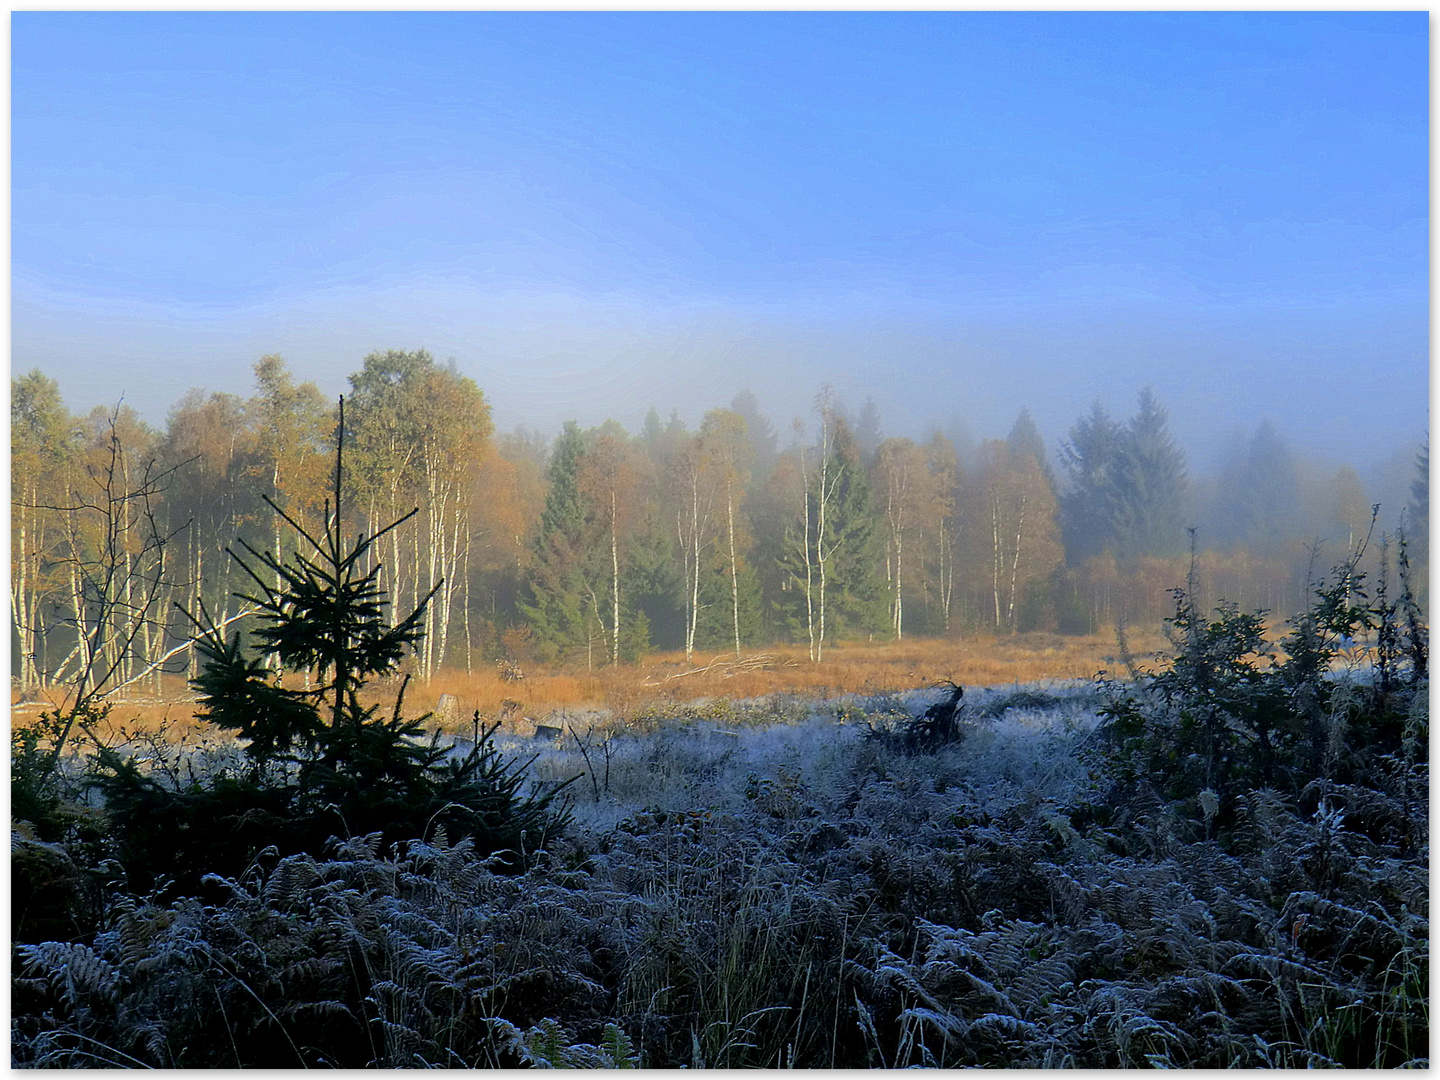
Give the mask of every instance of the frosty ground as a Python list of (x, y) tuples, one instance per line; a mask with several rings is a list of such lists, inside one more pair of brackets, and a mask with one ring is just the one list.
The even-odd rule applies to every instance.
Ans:
[[(558, 738), (502, 736), (505, 750), (529, 758), (536, 784), (568, 780), (574, 822), (519, 872), (435, 831), (392, 849), (358, 836), (326, 855), (263, 856), (245, 876), (211, 884), (208, 896), (126, 901), (93, 943), (27, 945), (13, 1038), (18, 1064), (294, 1065), (641, 1065), (659, 1067), (1148, 1066), (1224, 1067), (1423, 1064), (1428, 1031), (1427, 841), (1423, 797), (1407, 806), (1394, 791), (1339, 791), (1310, 811), (1271, 791), (1248, 791), (1220, 812), (1199, 803), (1114, 802), (1097, 724), (1108, 694), (1087, 681), (967, 689), (961, 739), (928, 753), (909, 752), (887, 737), (936, 699), (929, 690), (822, 701), (789, 696), (668, 706), (620, 720), (596, 714), (551, 716)], [(1212, 833), (1215, 812), (1236, 822), (1222, 845)]]

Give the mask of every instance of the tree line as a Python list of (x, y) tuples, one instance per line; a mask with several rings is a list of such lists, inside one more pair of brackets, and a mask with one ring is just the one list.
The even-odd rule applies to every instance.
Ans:
[[(1082, 634), (1165, 617), (1165, 591), (1184, 578), (1195, 524), (1202, 595), (1284, 615), (1306, 606), (1319, 537), (1334, 551), (1355, 549), (1371, 532), (1372, 510), (1356, 472), (1346, 466), (1312, 486), (1272, 423), (1262, 424), (1215, 478), (1195, 483), (1157, 395), (1142, 388), (1132, 416), (1115, 418), (1097, 401), (1050, 454), (1027, 410), (1021, 410), (1006, 437), (959, 449), (940, 432), (923, 441), (883, 436), (873, 403), (854, 414), (826, 388), (784, 441), (749, 390), (704, 414), (697, 429), (652, 409), (635, 435), (613, 420), (587, 430), (571, 422), (552, 440), (533, 432), (496, 433), (484, 394), (474, 381), (423, 351), (372, 352), (349, 378), (346, 409), (346, 523), (368, 536), (411, 514), (366, 550), (385, 565), (393, 610), (424, 609), (415, 674), (504, 660), (586, 666), (632, 662), (650, 650), (734, 651), (782, 641), (804, 644), (817, 661), (838, 641), (1042, 630)], [(12, 658), (21, 690), (52, 682), (111, 690), (196, 665), (189, 639), (198, 625), (241, 629), (253, 614), (237, 595), (280, 584), (249, 580), (235, 550), (293, 553), (301, 539), (291, 522), (327, 521), (337, 407), (274, 355), (256, 362), (251, 397), (192, 390), (173, 407), (162, 431), (124, 405), (72, 415), (53, 381), (37, 370), (12, 379)], [(1428, 444), (1417, 454), (1407, 558), (1423, 565), (1428, 494)], [(1371, 562), (1393, 557), (1393, 518), (1369, 549)]]

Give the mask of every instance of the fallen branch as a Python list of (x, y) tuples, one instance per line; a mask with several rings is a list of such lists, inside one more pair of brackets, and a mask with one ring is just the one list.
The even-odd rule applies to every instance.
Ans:
[[(171, 649), (145, 667), (138, 673), (110, 688), (102, 696), (108, 698), (119, 690), (152, 674), (172, 657), (192, 647), (195, 641), (194, 637)], [(224, 629), (233, 623), (254, 613), (260, 609), (248, 608), (223, 620), (213, 628), (218, 631)]]
[(780, 659), (773, 654), (757, 654), (749, 657), (733, 659), (723, 656), (717, 657), (708, 664), (682, 671), (672, 673), (659, 680), (647, 679), (641, 684), (647, 686), (658, 686), (670, 681), (698, 674), (704, 674), (718, 671), (722, 678), (728, 678), (738, 674), (754, 671), (769, 670), (775, 667), (794, 667), (797, 663), (792, 659)]

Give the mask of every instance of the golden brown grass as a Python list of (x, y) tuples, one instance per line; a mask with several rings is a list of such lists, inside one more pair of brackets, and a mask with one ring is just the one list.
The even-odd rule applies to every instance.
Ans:
[[(801, 693), (823, 698), (849, 693), (917, 688), (947, 678), (964, 685), (990, 685), (1051, 679), (1087, 678), (1118, 665), (1114, 636), (1065, 637), (1047, 633), (999, 637), (973, 637), (957, 640), (912, 640), (880, 644), (852, 643), (829, 647), (820, 663), (810, 663), (804, 647), (786, 646), (743, 652), (739, 664), (731, 653), (697, 655), (693, 663), (686, 663), (683, 653), (654, 654), (638, 665), (567, 674), (530, 668), (522, 682), (503, 682), (496, 671), (444, 672), (417, 694), (417, 701), (431, 707), (443, 693), (454, 696), (463, 717), (478, 709), (484, 716), (507, 717), (515, 712), (537, 719), (560, 709), (607, 708), (622, 713), (647, 704), (715, 697), (746, 699), (777, 693)], [(1132, 635), (1131, 649), (1154, 649), (1161, 643), (1159, 636)]]
[[(456, 699), (443, 726), (462, 731), (475, 711), (529, 735), (533, 723), (561, 710), (608, 709), (623, 716), (648, 706), (719, 697), (738, 700), (778, 693), (807, 694), (821, 699), (849, 693), (915, 689), (943, 679), (974, 686), (1092, 677), (1100, 670), (1122, 673), (1114, 635), (1071, 637), (1037, 633), (998, 637), (974, 636), (957, 639), (917, 639), (884, 643), (849, 643), (827, 647), (822, 662), (811, 663), (803, 646), (779, 646), (744, 652), (738, 664), (731, 653), (697, 655), (689, 664), (682, 653), (653, 654), (637, 665), (582, 670), (527, 667), (523, 681), (504, 681), (495, 666), (477, 664), (472, 672), (447, 668), (426, 684), (412, 684), (406, 694), (406, 713), (412, 714), (437, 707), (443, 694)], [(174, 738), (200, 735), (209, 727), (194, 718), (194, 697), (180, 677), (165, 677), (159, 697), (132, 695), (114, 703), (110, 720), (96, 734), (113, 738), (121, 729), (151, 731), (165, 726)], [(1159, 648), (1159, 633), (1132, 631), (1128, 645), (1139, 654)], [(399, 679), (373, 685), (370, 699), (391, 708)], [(44, 705), (12, 707), (12, 721), (32, 718)]]

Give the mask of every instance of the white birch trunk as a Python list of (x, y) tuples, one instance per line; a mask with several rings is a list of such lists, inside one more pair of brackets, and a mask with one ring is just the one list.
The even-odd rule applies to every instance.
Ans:
[(692, 476), (691, 532), (693, 546), (693, 553), (691, 561), (692, 577), (691, 585), (692, 595), (690, 610), (690, 623), (687, 629), (687, 662), (693, 657), (695, 635), (698, 622), (698, 599), (700, 568), (699, 507), (698, 489), (699, 485), (698, 465)]
[(1018, 564), (1020, 560), (1026, 504), (1025, 497), (1022, 491), (1020, 502), (1016, 527), (1014, 547), (1012, 555), (1007, 622), (1012, 633), (1016, 628), (1015, 612), (1018, 584)]
[(998, 493), (992, 486), (990, 494), (992, 525), (992, 584), (995, 626), (998, 633), (1001, 624), (1000, 576), (1003, 557), (1001, 550), (1001, 544), (999, 518), (999, 500)]
[(811, 558), (811, 523), (809, 501), (808, 473), (805, 467), (803, 447), (800, 453), (802, 472), (802, 499), (804, 530), (804, 542), (803, 546), (806, 577), (805, 590), (807, 613), (807, 628), (809, 639), (809, 657), (812, 662), (817, 662), (816, 641), (816, 622), (813, 601), (813, 580)]
[(825, 548), (826, 520), (829, 495), (827, 487), (828, 469), (828, 430), (826, 417), (822, 411), (821, 452), (817, 531), (817, 558), (819, 577), (818, 606), (818, 635), (816, 641), (815, 658), (817, 662), (823, 658), (826, 622), (827, 554)]
[(735, 654), (738, 660), (741, 652), (738, 606), (738, 566), (735, 543), (734, 506), (733, 490), (727, 478), (727, 522), (729, 537), (729, 548), (732, 585), (732, 615), (734, 632)]
[(618, 666), (620, 662), (619, 652), (620, 624), (620, 599), (618, 553), (618, 529), (616, 493), (612, 485), (611, 498), (611, 540), (612, 576), (612, 664)]

